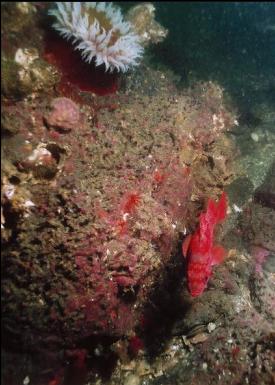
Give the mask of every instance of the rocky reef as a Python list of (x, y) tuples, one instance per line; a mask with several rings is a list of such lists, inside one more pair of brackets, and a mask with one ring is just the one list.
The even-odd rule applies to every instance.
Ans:
[[(69, 88), (60, 87), (63, 75), (60, 66), (54, 66), (45, 31), (47, 16), (45, 4), (18, 3), (14, 5), (6, 2), (3, 6), (4, 23), (2, 107), (2, 171), (1, 184), (2, 297), (4, 349), (4, 384), (61, 384), (102, 383), (109, 367), (115, 371), (110, 383), (116, 384), (120, 377), (128, 384), (139, 384), (136, 373), (131, 373), (131, 358), (139, 356), (144, 377), (147, 369), (142, 352), (155, 348), (160, 335), (177, 336), (208, 320), (204, 307), (207, 300), (211, 305), (211, 291), (205, 294), (204, 301), (192, 303), (186, 286), (185, 263), (181, 253), (181, 244), (185, 236), (194, 232), (198, 223), (198, 217), (210, 197), (216, 199), (236, 177), (238, 171), (233, 164), (238, 153), (234, 136), (227, 133), (238, 129), (237, 112), (226, 99), (223, 88), (212, 82), (199, 82), (188, 88), (180, 89), (176, 78), (167, 70), (155, 70), (144, 61), (134, 72), (119, 78), (116, 86), (109, 95), (82, 90), (72, 83)], [(219, 276), (214, 276), (212, 287), (216, 304), (221, 302), (225, 312), (230, 311), (225, 292), (230, 290), (232, 301), (238, 289), (230, 286), (227, 267), (221, 266)], [(147, 15), (151, 7), (147, 4), (144, 8), (144, 19), (157, 30), (162, 28)], [(129, 10), (129, 17), (140, 19), (141, 9)], [(35, 35), (35, 39), (23, 38), (27, 25)], [(207, 339), (205, 330), (200, 330), (200, 343)], [(12, 30), (11, 16), (14, 21), (24, 19)], [(152, 33), (152, 42), (158, 42), (157, 33)], [(215, 318), (220, 319), (221, 311), (215, 310)], [(232, 345), (236, 349), (235, 356), (239, 354), (238, 346)], [(184, 340), (188, 347), (194, 342)], [(209, 332), (215, 329), (208, 323)], [(225, 297), (217, 299), (221, 291)], [(139, 28), (144, 35), (146, 28)], [(218, 237), (225, 233), (225, 226)], [(167, 321), (171, 317), (175, 325)], [(238, 264), (245, 264), (244, 258)]]

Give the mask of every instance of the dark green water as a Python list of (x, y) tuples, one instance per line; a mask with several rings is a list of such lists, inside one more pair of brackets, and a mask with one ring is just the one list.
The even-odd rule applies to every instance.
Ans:
[(154, 63), (167, 66), (180, 76), (184, 84), (189, 83), (193, 80), (214, 80), (225, 87), (237, 100), (238, 105), (250, 105), (261, 99), (275, 103), (275, 3), (268, 2), (154, 2), (156, 9), (156, 19), (169, 30), (169, 35), (164, 42), (153, 47), (152, 51)]

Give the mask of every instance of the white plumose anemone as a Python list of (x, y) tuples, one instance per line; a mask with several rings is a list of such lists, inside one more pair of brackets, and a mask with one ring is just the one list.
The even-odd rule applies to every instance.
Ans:
[(112, 3), (100, 2), (56, 2), (56, 8), (49, 11), (49, 14), (55, 17), (56, 21), (53, 26), (63, 37), (69, 40), (72, 39), (72, 43), (75, 44), (75, 49), (81, 50), (83, 59), (89, 63), (94, 59), (96, 67), (105, 63), (106, 70), (111, 72), (115, 69), (122, 72), (126, 72), (130, 67), (138, 65), (138, 59), (143, 55), (143, 49), (140, 43), (139, 38), (132, 30), (130, 23), (123, 21), (122, 15), (119, 9), (113, 6)]

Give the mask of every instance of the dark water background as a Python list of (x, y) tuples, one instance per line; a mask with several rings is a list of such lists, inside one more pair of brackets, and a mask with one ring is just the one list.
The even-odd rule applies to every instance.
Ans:
[[(214, 80), (226, 88), (237, 100), (239, 107), (251, 104), (261, 99), (268, 100), (275, 105), (275, 3), (268, 2), (154, 2), (156, 9), (156, 19), (169, 30), (169, 34), (163, 43), (152, 47), (153, 63), (167, 66), (180, 76), (183, 83), (188, 83), (192, 80)], [(127, 8), (133, 4), (132, 2), (122, 6)]]

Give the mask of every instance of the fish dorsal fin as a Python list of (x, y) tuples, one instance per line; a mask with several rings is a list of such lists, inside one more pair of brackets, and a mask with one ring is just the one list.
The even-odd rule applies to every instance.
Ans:
[(188, 252), (190, 244), (192, 238), (192, 234), (190, 234), (186, 236), (182, 244), (182, 253), (185, 258), (187, 257)]
[(227, 208), (227, 193), (223, 192), (218, 202), (217, 203), (211, 199), (210, 198), (207, 205), (207, 209), (205, 214), (207, 217), (208, 221), (212, 224), (216, 224), (224, 220), (226, 216)]

